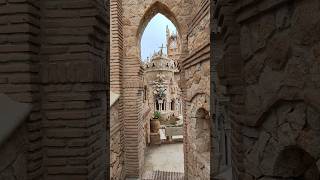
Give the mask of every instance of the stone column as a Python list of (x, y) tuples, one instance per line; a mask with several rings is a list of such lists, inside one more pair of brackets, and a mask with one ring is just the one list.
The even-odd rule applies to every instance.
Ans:
[(106, 154), (105, 150), (106, 146), (106, 80), (105, 74), (106, 64), (106, 44), (108, 21), (108, 14), (105, 7), (105, 0), (60, 1), (42, 0), (41, 3), (41, 46), (40, 53), (41, 75), (41, 94), (43, 98), (41, 107), (42, 115), (42, 126), (44, 130), (43, 144), (44, 148), (44, 164), (45, 170), (44, 179), (57, 180), (68, 180), (72, 179), (83, 180), (102, 180), (106, 179)]
[[(41, 100), (41, 96), (39, 86), (39, 50), (41, 45), (40, 34), (40, 20), (41, 14), (40, 9), (40, 5), (38, 1), (0, 1), (0, 10), (1, 14), (0, 23), (0, 75), (0, 94), (6, 94), (13, 100), (18, 102), (32, 104), (32, 110), (19, 129), (23, 129), (23, 133), (18, 129), (17, 137), (28, 143), (18, 145), (19, 151), (23, 152), (18, 159), (21, 161), (14, 161), (13, 170), (17, 174), (15, 167), (18, 167), (19, 175), (14, 178), (22, 177), (25, 179), (39, 180), (43, 175), (43, 149), (41, 144), (43, 132), (42, 130), (40, 106)], [(10, 151), (10, 155), (1, 154), (9, 159), (18, 154), (14, 151)], [(5, 168), (11, 170), (11, 168), (3, 167), (6, 163), (7, 159), (1, 159), (1, 171)], [(0, 118), (3, 122), (3, 120), (3, 114)], [(9, 145), (12, 141), (8, 140)], [(2, 148), (7, 146), (3, 144)], [(0, 176), (3, 177), (1, 172)], [(10, 179), (7, 175), (6, 177)]]

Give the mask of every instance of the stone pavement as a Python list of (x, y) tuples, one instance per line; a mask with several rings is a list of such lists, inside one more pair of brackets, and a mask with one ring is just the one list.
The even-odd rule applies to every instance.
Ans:
[(151, 171), (156, 171), (175, 172), (179, 172), (183, 173), (184, 171), (184, 164), (183, 147), (183, 143), (178, 143), (176, 144), (163, 144), (159, 146), (152, 146), (148, 148), (146, 155), (144, 167), (144, 172)]

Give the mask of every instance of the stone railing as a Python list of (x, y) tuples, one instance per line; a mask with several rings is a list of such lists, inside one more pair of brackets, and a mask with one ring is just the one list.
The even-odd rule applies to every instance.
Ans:
[(167, 126), (165, 132), (166, 132), (166, 136), (172, 137), (173, 136), (179, 136), (183, 135), (183, 126), (179, 127), (171, 126), (173, 127)]

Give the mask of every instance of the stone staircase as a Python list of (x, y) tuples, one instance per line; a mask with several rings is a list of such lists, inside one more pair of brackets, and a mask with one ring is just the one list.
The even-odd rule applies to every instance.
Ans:
[(184, 173), (178, 172), (173, 172), (157, 171), (147, 171), (149, 172), (145, 172), (142, 178), (142, 180), (184, 180)]

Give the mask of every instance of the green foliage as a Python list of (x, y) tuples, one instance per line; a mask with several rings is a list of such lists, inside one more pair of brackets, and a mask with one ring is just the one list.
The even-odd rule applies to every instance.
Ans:
[(159, 111), (155, 111), (154, 113), (154, 117), (155, 119), (159, 119), (161, 117), (161, 113)]

